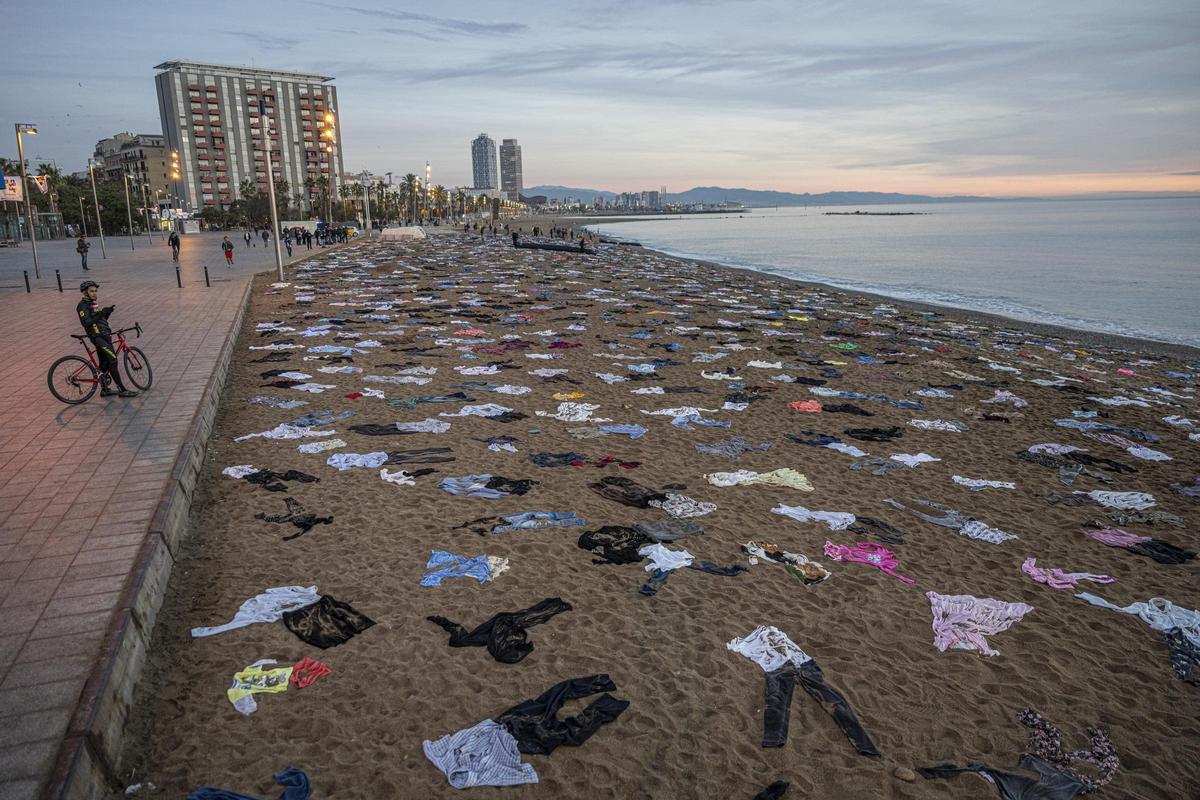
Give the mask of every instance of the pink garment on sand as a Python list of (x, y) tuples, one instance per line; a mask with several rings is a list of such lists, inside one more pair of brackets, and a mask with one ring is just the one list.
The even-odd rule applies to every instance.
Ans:
[(946, 596), (930, 591), (925, 594), (930, 601), (933, 619), (934, 645), (943, 652), (951, 648), (978, 650), (982, 655), (992, 656), (1000, 653), (990, 647), (985, 637), (1005, 631), (1034, 608), (1024, 603), (1010, 603), (988, 598), (978, 598), (968, 595)]
[(1114, 582), (1115, 578), (1111, 576), (1079, 572), (1067, 573), (1058, 568), (1045, 569), (1037, 567), (1035, 557), (1028, 557), (1022, 565), (1022, 571), (1031, 577), (1034, 581), (1046, 584), (1053, 588), (1066, 589), (1074, 589), (1076, 583), (1083, 580), (1106, 584)]
[(868, 564), (876, 567), (885, 573), (907, 584), (911, 585), (915, 583), (912, 579), (893, 572), (898, 566), (898, 559), (892, 551), (878, 544), (867, 542), (859, 542), (854, 546), (838, 545), (827, 540), (824, 547), (825, 554), (835, 560)]
[(1107, 545), (1115, 547), (1126, 547), (1141, 543), (1150, 541), (1152, 537), (1137, 535), (1118, 528), (1091, 530), (1086, 531), (1088, 536)]
[(818, 413), (822, 411), (822, 407), (819, 401), (813, 400), (803, 400), (801, 401), (793, 401), (788, 403), (787, 407), (791, 409), (803, 412)]

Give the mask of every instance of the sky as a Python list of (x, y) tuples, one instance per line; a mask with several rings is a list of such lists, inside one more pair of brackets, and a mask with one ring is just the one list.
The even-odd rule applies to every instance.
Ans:
[[(525, 185), (552, 184), (620, 191), (714, 185), (799, 192), (888, 191), (942, 195), (1047, 196), (1107, 191), (1200, 191), (1200, 5), (1193, 0), (1075, 0), (1069, 3), (858, 0), (623, 0), (421, 3), (351, 0), (345, 6), (309, 0), (184, 3), (45, 1), (7, 5), (0, 68), (0, 106), (14, 122), (36, 122), (42, 133), (27, 144), (26, 155), (51, 158), (66, 172), (82, 169), (97, 140), (121, 131), (160, 132), (153, 66), (180, 59), (319, 73), (336, 77), (346, 170), (419, 173), (431, 161), (435, 184), (470, 185), (470, 140), (480, 132), (521, 142)], [(15, 143), (5, 135), (0, 155), (15, 158)]]

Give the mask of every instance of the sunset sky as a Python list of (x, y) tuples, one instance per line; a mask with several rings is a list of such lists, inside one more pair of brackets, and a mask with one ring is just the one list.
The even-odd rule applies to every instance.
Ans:
[[(8, 5), (0, 105), (13, 121), (38, 123), (43, 133), (27, 145), (27, 155), (53, 158), (66, 171), (81, 170), (96, 141), (119, 131), (160, 132), (152, 66), (165, 60), (182, 59), (324, 73), (336, 77), (347, 171), (414, 172), (432, 161), (434, 181), (453, 186), (470, 182), (469, 141), (480, 132), (521, 141), (526, 186), (547, 183), (620, 191), (714, 185), (795, 191), (871, 190), (937, 194), (1046, 195), (1119, 190), (1200, 191), (1200, 12), (1194, 0), (969, 3), (957, 2), (812, 2), (591, 0), (587, 2), (414, 4), (351, 0), (349, 7), (317, 2), (99, 3), (76, 1)], [(0, 155), (15, 157), (15, 142), (6, 134)]]

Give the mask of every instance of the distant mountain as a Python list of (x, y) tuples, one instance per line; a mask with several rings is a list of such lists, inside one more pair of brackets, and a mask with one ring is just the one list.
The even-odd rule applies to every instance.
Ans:
[[(710, 186), (693, 188), (681, 193), (667, 193), (666, 202), (691, 204), (697, 203), (714, 204), (730, 202), (752, 207), (783, 205), (851, 205), (977, 201), (992, 200), (996, 198), (974, 196), (959, 196), (941, 197), (895, 193), (867, 192), (833, 192), (817, 194), (784, 192)], [(545, 195), (549, 201), (572, 199), (588, 202), (599, 196), (611, 201), (617, 193), (603, 190), (555, 185), (540, 185), (525, 188), (522, 193), (529, 196)]]
[(716, 187), (697, 187), (681, 193), (668, 193), (667, 202), (715, 204), (725, 202), (739, 203), (751, 207), (783, 205), (851, 205), (988, 201), (996, 198), (976, 196), (934, 196), (876, 192), (830, 192), (817, 194), (805, 193), (801, 194), (785, 192)]
[(577, 188), (558, 185), (538, 185), (540, 186), (524, 187), (521, 193), (528, 197), (543, 195), (547, 197), (548, 201), (560, 201), (569, 197), (575, 200), (590, 202), (598, 196), (611, 201), (617, 193), (607, 191), (585, 188)]

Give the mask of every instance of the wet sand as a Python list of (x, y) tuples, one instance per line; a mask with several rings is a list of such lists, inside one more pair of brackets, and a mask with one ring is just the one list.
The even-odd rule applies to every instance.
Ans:
[[(179, 797), (204, 784), (275, 797), (270, 774), (291, 765), (307, 771), (317, 798), (412, 798), (456, 795), (421, 751), (421, 743), (472, 726), (568, 678), (607, 672), (631, 707), (580, 747), (524, 757), (539, 773), (539, 785), (462, 790), (490, 797), (748, 798), (776, 779), (792, 782), (788, 797), (991, 798), (996, 789), (972, 774), (949, 781), (897, 778), (897, 769), (975, 761), (1011, 771), (1028, 738), (1015, 715), (1030, 705), (1062, 728), (1068, 749), (1085, 746), (1087, 725), (1106, 729), (1120, 752), (1123, 768), (1099, 797), (1184, 798), (1198, 787), (1197, 689), (1174, 676), (1162, 636), (1135, 617), (1095, 607), (1023, 575), (1021, 562), (1115, 576), (1115, 584), (1079, 586), (1121, 605), (1158, 596), (1191, 610), (1200, 607), (1196, 561), (1167, 566), (1085, 537), (1083, 523), (1107, 510), (1048, 503), (1048, 494), (1099, 489), (1148, 492), (1186, 527), (1127, 525), (1126, 529), (1195, 549), (1199, 501), (1167, 488), (1200, 475), (1199, 444), (1161, 419), (1171, 413), (1195, 418), (1194, 378), (1188, 352), (1098, 338), (796, 283), (769, 275), (673, 259), (641, 248), (605, 247), (595, 257), (510, 249), (507, 240), (451, 235), (421, 241), (348, 248), (313, 261), (373, 269), (304, 274), (282, 289), (259, 277), (197, 493), (190, 540), (171, 580), (121, 777), (156, 784), (155, 796)], [(657, 490), (669, 485), (718, 509), (694, 520), (705, 532), (666, 546), (724, 565), (747, 562), (738, 547), (751, 539), (805, 554), (834, 573), (823, 583), (805, 586), (776, 565), (760, 563), (733, 578), (679, 570), (654, 597), (643, 596), (644, 564), (598, 565), (575, 542), (583, 531), (668, 520), (663, 510), (622, 506), (587, 488), (604, 476), (622, 476)], [(759, 666), (725, 647), (759, 625), (776, 625), (817, 661), (883, 753), (861, 757), (811, 697), (797, 690), (787, 744), (763, 749), (763, 676)], [(320, 651), (273, 622), (193, 640), (190, 628), (226, 622), (244, 600), (272, 586), (315, 585), (378, 623), (339, 647)], [(291, 441), (233, 439), (323, 408), (355, 415), (332, 425), (350, 453), (449, 446), (456, 461), (388, 469), (436, 468), (407, 487), (383, 482), (376, 469), (335, 470)], [(254, 326), (273, 320), (300, 331), (322, 318), (354, 316), (363, 289), (374, 301), (395, 300), (390, 319), (339, 327), (383, 344), (352, 356), (366, 374), (390, 376), (416, 365), (438, 368), (425, 385), (368, 383), (359, 375), (321, 374), (305, 350), (248, 350), (288, 338), (306, 347), (353, 340), (259, 332)], [(1000, 655), (934, 648), (927, 590), (1031, 604), (1035, 611), (989, 641)], [(574, 608), (529, 631), (534, 651), (518, 664), (499, 663), (482, 648), (453, 648), (427, 615), (442, 615), (469, 627), (555, 596)], [(904, 531), (906, 544), (889, 544), (910, 586), (865, 564), (838, 563), (821, 552), (825, 542), (878, 541), (770, 513), (780, 503), (880, 519)], [(304, 689), (259, 696), (259, 711), (245, 718), (224, 697), (233, 673), (264, 657), (291, 664), (306, 656), (328, 663), (333, 674)], [(523, 395), (466, 390), (476, 403), (499, 403), (529, 416), (509, 423), (474, 417), (438, 418), (463, 403), (390, 407), (380, 398), (342, 396), (370, 387), (394, 399), (447, 394), (466, 379), (530, 387)], [(1136, 468), (1105, 485), (1085, 475), (1065, 487), (1054, 470), (1017, 459), (1015, 454), (1043, 442), (1068, 443)], [(1155, 433), (1172, 461), (1148, 462), (1052, 423), (1079, 410), (1102, 411), (1104, 423)], [(435, 588), (418, 585), (431, 550), (507, 557), (511, 569), (485, 585), (461, 578)], [(932, 525), (882, 502), (933, 499), (1020, 537), (996, 545)], [(943, 460), (876, 476), (849, 466), (862, 459), (786, 439), (805, 430), (830, 434), (875, 456), (925, 451)], [(596, 425), (536, 416), (571, 391), (599, 407), (594, 416), (646, 426), (645, 437), (576, 438), (571, 431)], [(588, 524), (482, 536), (456, 527), (480, 517), (530, 511), (576, 511)], [(734, 381), (767, 389), (746, 410), (703, 413), (732, 427), (679, 428), (640, 411), (686, 406), (721, 410)], [(525, 495), (491, 500), (447, 494), (437, 481), (480, 472), (540, 482)], [(814, 492), (775, 486), (713, 486), (705, 473), (784, 468), (806, 474)], [(277, 494), (221, 473), (240, 463), (320, 477)], [(281, 513), (287, 495), (334, 521), (287, 542), (290, 530), (254, 517)], [(430, 419), (450, 421), (448, 432), (374, 438), (349, 431), (347, 425)], [(824, 388), (923, 402), (927, 410), (814, 395), (806, 385), (771, 381), (780, 374), (826, 381)], [(521, 338), (530, 348), (466, 360), (461, 350), (490, 344), (436, 343), (457, 329), (481, 330), (462, 339)], [(640, 462), (640, 467), (537, 466), (530, 454), (570, 452)], [(335, 388), (316, 395), (265, 385), (269, 369), (300, 370)], [(732, 436), (772, 445), (734, 461), (695, 450)], [(643, 379), (605, 385), (593, 372), (639, 377), (625, 367), (657, 358), (679, 361)], [(874, 416), (794, 411), (789, 401), (856, 404)], [(856, 441), (845, 429), (895, 427), (904, 434), (891, 442)], [(952, 475), (1016, 482), (1017, 489), (970, 490), (951, 481)], [(1085, 399), (1121, 395), (1181, 404), (1109, 407)], [(956, 420), (968, 426), (963, 433), (913, 429), (910, 419)], [(246, 402), (257, 394), (309, 401), (291, 412)], [(463, 376), (453, 368), (511, 360), (497, 375)], [(963, 386), (943, 400), (912, 395), (929, 384)], [(1002, 389), (1024, 398), (1029, 407), (981, 404)], [(514, 435), (518, 452), (491, 451), (479, 439)], [(632, 394), (650, 386), (698, 388), (703, 394)], [(1053, 374), (1080, 379), (1057, 388), (1032, 384)], [(527, 374), (561, 368), (574, 385)], [(301, 286), (317, 287), (314, 303), (296, 303)], [(287, 362), (251, 363), (271, 352), (287, 353)], [(701, 376), (729, 367), (737, 373), (719, 381)], [(697, 353), (722, 353), (719, 361), (693, 362)], [(748, 367), (756, 358), (784, 368)], [(583, 346), (552, 350), (554, 340)], [(1181, 396), (1146, 394), (1154, 386)]]

